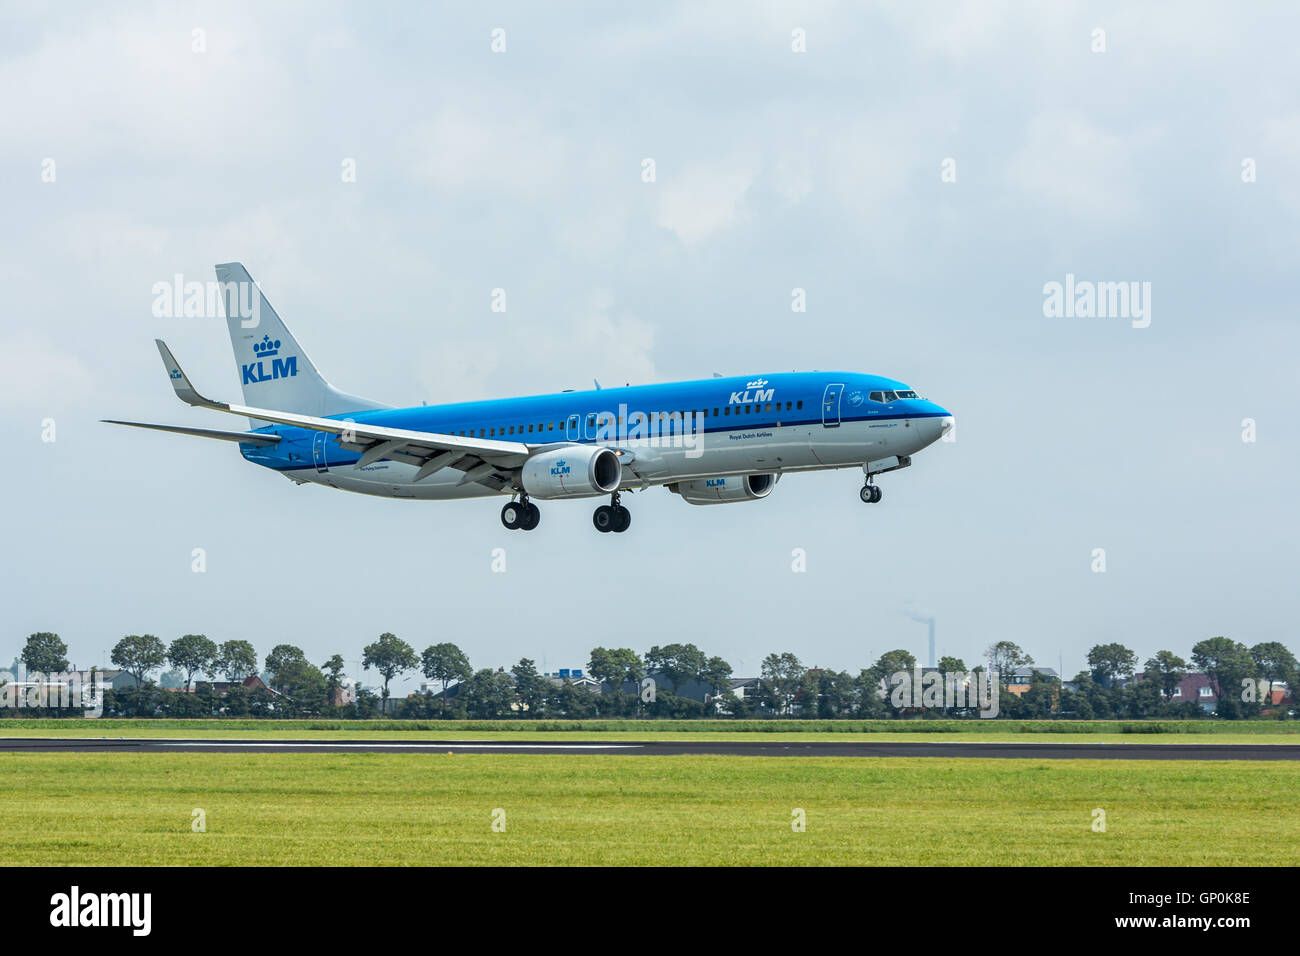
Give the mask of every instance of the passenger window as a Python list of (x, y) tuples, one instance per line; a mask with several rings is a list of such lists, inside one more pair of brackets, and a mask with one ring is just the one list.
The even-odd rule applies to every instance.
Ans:
[(534, 431), (534, 425), (530, 423), (528, 426), (528, 432), (531, 433)]
[(724, 415), (728, 417), (731, 413), (731, 408), (732, 407), (728, 406), (724, 408)]
[(799, 400), (796, 405), (797, 409), (802, 410), (803, 406), (803, 404), (802, 400)]
[(716, 406), (713, 410), (713, 416), (718, 418), (719, 414), (719, 410)]
[(769, 413), (772, 411), (772, 405), (771, 403), (767, 403), (765, 407), (765, 411)]

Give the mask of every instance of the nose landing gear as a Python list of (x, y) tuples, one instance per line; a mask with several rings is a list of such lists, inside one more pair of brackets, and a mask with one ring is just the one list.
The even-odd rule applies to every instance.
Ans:
[(593, 523), (596, 529), (603, 533), (609, 532), (620, 533), (624, 532), (629, 528), (631, 521), (630, 511), (620, 504), (620, 496), (618, 492), (614, 492), (611, 496), (611, 504), (597, 507), (593, 514)]
[(509, 530), (519, 530), (530, 531), (535, 529), (540, 521), (540, 511), (537, 506), (531, 503), (525, 495), (521, 495), (518, 501), (512, 501), (503, 506), (501, 513), (501, 520), (504, 527)]

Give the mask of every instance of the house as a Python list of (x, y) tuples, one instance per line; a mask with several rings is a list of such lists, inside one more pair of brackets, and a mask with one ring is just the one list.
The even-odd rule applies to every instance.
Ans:
[(1056, 670), (1049, 667), (1023, 666), (1015, 669), (1007, 678), (1003, 689), (1019, 697), (1029, 690), (1035, 677), (1044, 678), (1053, 683), (1060, 684), (1060, 677)]
[[(1216, 709), (1218, 701), (1213, 682), (1209, 675), (1201, 672), (1188, 672), (1179, 682), (1167, 699), (1172, 703), (1192, 702), (1208, 713)], [(1134, 682), (1144, 682), (1147, 678), (1144, 671), (1134, 674)]]
[(222, 681), (198, 681), (193, 686), (193, 692), (197, 692), (200, 686), (207, 686), (215, 695), (224, 696), (237, 687), (242, 687), (248, 690), (260, 690), (272, 695), (279, 696), (277, 692), (267, 685), (259, 675), (250, 675), (240, 682)]

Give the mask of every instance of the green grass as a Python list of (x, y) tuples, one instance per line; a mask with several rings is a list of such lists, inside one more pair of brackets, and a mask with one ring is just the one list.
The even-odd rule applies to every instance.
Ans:
[[(1268, 865), (1300, 854), (1300, 767), (1294, 763), (807, 758), (451, 755), (0, 754), (6, 797), (0, 808), (0, 839), (9, 865), (227, 865), (490, 864), (759, 865), (866, 864), (911, 865)], [(206, 810), (207, 833), (191, 833), (192, 809)], [(1093, 808), (1107, 811), (1107, 833), (1091, 831)], [(807, 832), (791, 832), (792, 809), (806, 811)], [(506, 832), (491, 832), (493, 808), (505, 810)]]
[(345, 721), (334, 720), (4, 719), (0, 721), (0, 736), (69, 737), (192, 737), (274, 739), (292, 738), (421, 740), (426, 739), (493, 740), (551, 739), (556, 741), (593, 739), (624, 740), (844, 740), (855, 735), (879, 742), (916, 740), (919, 733), (930, 742), (1039, 742), (1043, 741), (1093, 743), (1119, 740), (1181, 744), (1210, 743), (1300, 743), (1300, 722), (1258, 721), (1147, 721), (851, 721), (785, 720), (739, 721), (596, 720), (584, 721), (399, 721), (387, 720)]

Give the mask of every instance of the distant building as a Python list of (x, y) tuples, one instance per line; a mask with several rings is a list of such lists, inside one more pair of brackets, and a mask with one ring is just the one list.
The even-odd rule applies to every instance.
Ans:
[(1046, 679), (1053, 683), (1060, 684), (1060, 677), (1056, 670), (1050, 667), (1022, 666), (1014, 670), (1006, 679), (1005, 690), (1017, 696), (1021, 696), (1030, 689), (1035, 676)]
[(274, 695), (279, 695), (266, 684), (259, 675), (251, 675), (239, 682), (223, 681), (203, 681), (195, 682), (192, 692), (197, 692), (201, 685), (210, 688), (211, 692), (219, 696), (224, 696), (237, 687), (242, 687), (249, 690), (261, 690)]

